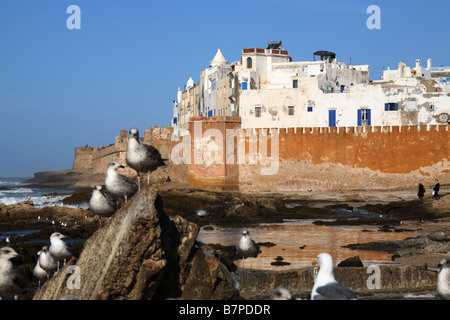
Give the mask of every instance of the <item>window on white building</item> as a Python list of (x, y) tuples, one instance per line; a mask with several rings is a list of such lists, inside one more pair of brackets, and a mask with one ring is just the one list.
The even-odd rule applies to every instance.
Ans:
[(247, 67), (248, 69), (252, 69), (252, 58), (248, 57), (247, 60)]
[(295, 113), (295, 107), (293, 106), (288, 106), (288, 115), (294, 115)]
[(357, 118), (357, 125), (360, 126), (371, 126), (371, 109), (365, 108), (361, 109), (358, 109), (357, 112), (358, 113)]
[(298, 80), (294, 79), (296, 80), (293, 80), (293, 88), (298, 88)]
[(261, 107), (255, 107), (255, 117), (261, 117)]
[(398, 103), (385, 103), (385, 111), (398, 111)]

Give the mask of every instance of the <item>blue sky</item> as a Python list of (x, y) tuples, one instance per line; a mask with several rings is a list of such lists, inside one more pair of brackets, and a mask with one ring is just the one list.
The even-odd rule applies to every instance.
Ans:
[[(336, 52), (338, 60), (348, 63), (351, 56), (352, 64), (370, 64), (372, 80), (380, 79), (383, 67), (396, 68), (400, 60), (412, 67), (418, 57), (424, 66), (428, 58), (432, 58), (433, 66), (450, 65), (450, 31), (448, 19), (450, 0), (415, 1), (411, 0), (382, 1), (374, 0), (332, 0), (310, 1), (295, 0), (163, 1), (135, 0), (130, 1), (72, 0), (0, 0), (0, 176), (32, 177), (35, 172), (71, 169), (75, 146), (100, 146), (112, 144), (122, 128), (138, 127), (141, 132), (153, 126), (169, 126), (172, 113), (172, 102), (176, 97), (177, 88), (184, 86), (190, 76), (197, 82), (201, 70), (208, 67), (219, 47), (229, 62), (239, 60), (242, 47), (266, 47), (268, 41), (281, 40), (294, 61), (312, 60), (313, 52), (321, 49)], [(367, 7), (373, 4), (381, 8), (381, 30), (370, 30), (366, 27)], [(72, 4), (81, 8), (81, 30), (71, 30), (66, 27), (67, 9)]]

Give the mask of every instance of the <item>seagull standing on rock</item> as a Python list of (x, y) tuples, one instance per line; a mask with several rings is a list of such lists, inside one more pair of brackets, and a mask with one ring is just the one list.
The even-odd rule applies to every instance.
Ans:
[(17, 295), (21, 293), (25, 290), (27, 283), (25, 272), (19, 267), (17, 263), (23, 262), (23, 257), (20, 255), (13, 249), (9, 247), (2, 247), (0, 250), (0, 300), (4, 297), (13, 298), (17, 300)]
[(42, 250), (41, 250), (37, 252), (38, 258), (38, 259), (35, 266), (33, 270), (33, 276), (37, 278), (38, 280), (38, 290), (40, 287), (41, 280), (42, 281), (46, 279), (48, 280), (49, 278), (49, 274), (40, 266), (39, 261), (39, 257), (42, 252)]
[(438, 265), (439, 271), (437, 281), (437, 290), (438, 294), (441, 298), (442, 299), (446, 300), (450, 300), (450, 262), (448, 259), (444, 258), (442, 259), (441, 259)]
[(248, 257), (257, 257), (259, 251), (259, 247), (256, 245), (255, 241), (251, 239), (248, 230), (243, 230), (243, 235), (240, 240), (238, 244), (237, 250), (240, 256), (244, 257), (242, 258), (244, 259)]
[(143, 144), (140, 140), (139, 136), (139, 132), (137, 128), (133, 128), (129, 130), (129, 135), (126, 158), (127, 165), (132, 168), (137, 172), (138, 180), (139, 185), (140, 181), (139, 173), (148, 173), (147, 180), (149, 186), (150, 180), (150, 173), (156, 169), (161, 166), (166, 166), (164, 161), (167, 159), (162, 159), (160, 152), (154, 147), (150, 145)]
[[(352, 291), (338, 283), (335, 279), (333, 273), (333, 260), (330, 254), (326, 253), (322, 253), (317, 256), (317, 262), (320, 268), (315, 281), (312, 291), (311, 296), (311, 300), (357, 300), (357, 297)], [(312, 263), (315, 264), (316, 262)]]
[(114, 196), (118, 198), (123, 197), (125, 198), (125, 202), (127, 202), (127, 198), (133, 196), (138, 190), (138, 184), (132, 179), (117, 172), (117, 168), (123, 168), (125, 167), (116, 162), (110, 162), (107, 167), (105, 183), (107, 190)]
[(89, 209), (96, 214), (103, 216), (109, 216), (113, 214), (117, 209), (117, 199), (108, 193), (103, 193), (101, 185), (95, 185), (89, 204)]
[[(46, 272), (47, 281), (52, 274), (58, 269), (58, 264), (56, 259), (50, 254), (49, 249), (47, 246), (43, 246), (41, 250), (38, 253), (39, 256), (38, 261), (39, 266)], [(39, 279), (39, 277), (35, 275), (38, 279)]]
[(60, 261), (64, 261), (64, 266), (67, 260), (71, 258), (74, 254), (73, 248), (63, 240), (61, 240), (67, 238), (66, 236), (58, 232), (56, 232), (51, 235), (50, 240), (51, 244), (49, 248), (49, 250), (50, 254), (54, 257), (57, 262), (58, 266), (58, 271), (59, 269), (59, 263)]

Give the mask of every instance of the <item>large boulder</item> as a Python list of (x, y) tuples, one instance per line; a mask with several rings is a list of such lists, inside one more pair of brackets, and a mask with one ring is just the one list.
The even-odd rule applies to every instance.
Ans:
[[(239, 285), (231, 281), (236, 278), (229, 275), (229, 271), (212, 255), (204, 253), (196, 244), (196, 239), (199, 229), (197, 225), (177, 216), (170, 218), (164, 213), (162, 201), (156, 190), (150, 187), (142, 187), (135, 197), (114, 214), (107, 225), (98, 230), (87, 241), (77, 261), (74, 257), (34, 295), (34, 300), (55, 300), (65, 296), (75, 296), (81, 300), (100, 299), (175, 299), (179, 298), (198, 299), (230, 299), (239, 297)], [(194, 290), (194, 283), (201, 283), (204, 290)]]

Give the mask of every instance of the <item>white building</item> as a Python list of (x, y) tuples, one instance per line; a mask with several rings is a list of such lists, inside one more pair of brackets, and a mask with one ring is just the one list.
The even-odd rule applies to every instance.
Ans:
[(241, 53), (240, 61), (228, 64), (219, 49), (209, 68), (200, 72), (200, 80), (195, 86), (178, 93), (174, 106), (174, 119), (177, 114), (177, 130), (188, 129), (189, 116), (219, 116), (232, 115), (241, 116), (242, 128), (325, 127), (332, 126), (346, 127), (359, 126), (387, 126), (449, 123), (450, 117), (450, 83), (445, 76), (445, 72), (450, 70), (439, 68), (439, 75), (431, 66), (431, 58), (427, 62), (427, 67), (422, 67), (418, 59), (413, 70), (401, 61), (397, 70), (385, 70), (381, 81), (369, 81), (369, 65), (348, 65), (338, 62), (334, 53), (326, 51), (317, 51), (313, 55), (321, 58), (316, 61), (293, 61), (287, 50), (282, 49), (281, 42), (269, 42), (267, 49), (255, 48), (244, 48)]

